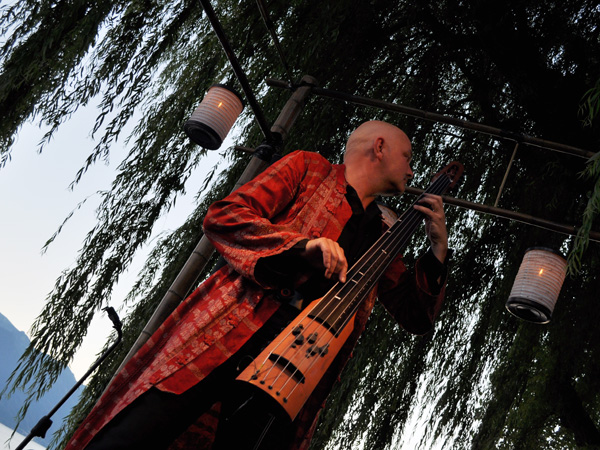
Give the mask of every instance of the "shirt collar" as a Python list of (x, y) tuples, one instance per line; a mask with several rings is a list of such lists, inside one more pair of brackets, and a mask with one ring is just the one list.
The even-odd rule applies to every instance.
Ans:
[(346, 198), (351, 207), (353, 214), (366, 214), (371, 217), (380, 216), (381, 212), (377, 206), (375, 201), (371, 202), (367, 207), (366, 210), (363, 208), (362, 203), (356, 191), (349, 183), (346, 187)]

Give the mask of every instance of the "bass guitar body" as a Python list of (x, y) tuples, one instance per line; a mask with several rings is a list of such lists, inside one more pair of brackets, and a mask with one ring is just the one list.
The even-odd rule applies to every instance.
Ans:
[(237, 379), (251, 384), (260, 389), (277, 401), (290, 419), (294, 419), (329, 367), (347, 339), (353, 328), (353, 318), (337, 333), (327, 321), (308, 312), (319, 310), (315, 307), (322, 299), (314, 301), (280, 333), (246, 369), (239, 375)]

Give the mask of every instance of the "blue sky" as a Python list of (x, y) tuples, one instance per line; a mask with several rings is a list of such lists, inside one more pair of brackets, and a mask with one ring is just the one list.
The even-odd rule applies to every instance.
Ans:
[[(90, 169), (72, 192), (67, 188), (95, 144), (89, 133), (93, 126), (96, 114), (92, 106), (81, 110), (62, 126), (51, 143), (46, 145), (42, 153), (38, 154), (38, 143), (45, 132), (35, 125), (27, 125), (20, 131), (18, 140), (12, 152), (12, 159), (0, 172), (0, 310), (18, 329), (27, 332), (42, 309), (45, 300), (59, 274), (75, 263), (78, 251), (86, 234), (95, 222), (95, 208), (100, 202), (99, 190), (108, 189), (114, 177), (116, 168), (127, 152), (119, 143), (112, 146), (109, 164), (100, 162)], [(176, 228), (187, 216), (193, 207), (193, 197), (202, 184), (205, 175), (222, 156), (223, 151), (210, 152), (206, 163), (201, 166), (187, 184), (188, 197), (178, 198), (176, 207), (158, 222), (155, 233)], [(93, 362), (112, 329), (112, 324), (103, 313), (95, 317), (82, 347), (71, 365), (77, 379), (82, 376)], [(147, 247), (138, 255), (129, 271), (122, 277), (111, 298), (110, 305), (117, 308), (133, 283), (138, 270), (144, 265)], [(42, 256), (41, 249), (71, 211), (84, 199), (88, 199), (83, 207), (75, 213), (64, 228), (61, 234)], [(226, 149), (232, 142), (226, 142), (221, 149)]]

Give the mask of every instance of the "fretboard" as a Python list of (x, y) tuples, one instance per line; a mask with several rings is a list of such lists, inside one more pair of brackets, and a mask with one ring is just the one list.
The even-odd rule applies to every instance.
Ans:
[(392, 225), (350, 269), (345, 283), (336, 283), (314, 308), (309, 312), (309, 316), (327, 327), (337, 336), (356, 312), (361, 304), (390, 264), (405, 247), (417, 228), (422, 224), (424, 214), (413, 208), (414, 204), (419, 203), (425, 193), (441, 195), (453, 181), (448, 174), (442, 173)]

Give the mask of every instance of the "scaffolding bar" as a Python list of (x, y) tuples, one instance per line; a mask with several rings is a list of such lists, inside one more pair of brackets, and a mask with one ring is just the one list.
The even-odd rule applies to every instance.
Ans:
[(267, 8), (263, 0), (257, 0), (257, 4), (264, 23), (269, 33), (277, 51), (281, 62), (283, 66), (288, 78), (290, 83), (293, 82), (293, 79), (289, 65), (288, 65), (279, 40), (273, 23), (270, 18)]
[(495, 201), (494, 203), (494, 207), (497, 207), (502, 193), (507, 180), (508, 176), (516, 155), (517, 151), (519, 147), (519, 143), (518, 141), (515, 145), (513, 152), (510, 159), (506, 170), (502, 181)]
[[(569, 235), (577, 235), (578, 229), (576, 226), (561, 224), (529, 215), (508, 210), (472, 202), (447, 196), (443, 196), (443, 200), (445, 204), (449, 204), (463, 208), (512, 220), (531, 225), (548, 230)], [(412, 187), (406, 187), (405, 192), (415, 195), (421, 195), (425, 190)], [(589, 238), (591, 241), (600, 242), (600, 232), (590, 231)]]
[[(594, 152), (567, 145), (532, 137), (524, 134), (507, 131), (499, 128), (472, 122), (397, 104), (354, 95), (323, 88), (314, 88), (312, 92), (314, 95), (336, 99), (360, 105), (373, 107), (435, 122), (443, 123), (479, 132), (497, 137), (508, 139), (513, 141), (560, 152), (588, 159), (594, 155)], [(288, 82), (272, 79), (267, 79), (267, 84), (272, 87), (292, 89)]]
[(221, 44), (236, 76), (239, 82), (261, 130), (266, 139), (270, 142), (274, 141), (270, 128), (250, 86), (244, 71), (241, 66), (214, 11), (209, 0), (199, 0), (199, 1)]

